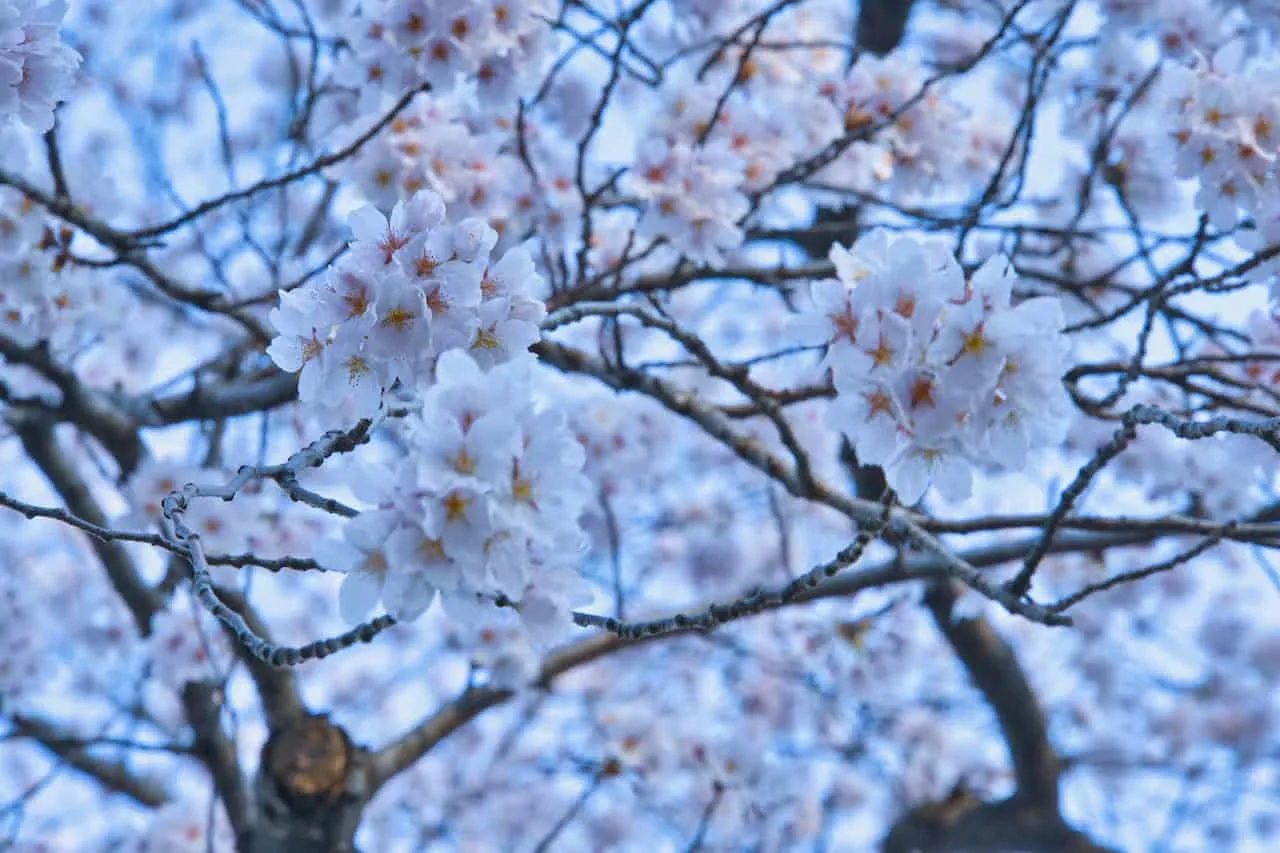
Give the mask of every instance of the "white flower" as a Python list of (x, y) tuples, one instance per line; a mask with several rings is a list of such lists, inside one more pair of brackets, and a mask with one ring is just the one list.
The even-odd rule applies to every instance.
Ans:
[(843, 388), (826, 412), (826, 425), (847, 435), (854, 444), (860, 460), (865, 464), (884, 465), (896, 455), (905, 431), (901, 425), (904, 419), (901, 406), (890, 389), (879, 384), (867, 383), (859, 389)]
[(572, 612), (577, 608), (588, 604), (594, 599), (589, 586), (576, 571), (566, 565), (552, 568), (544, 567), (537, 573), (536, 580), (526, 588), (521, 598), (520, 615), (523, 624), (535, 644), (543, 649), (562, 641), (573, 625)]
[[(856, 342), (858, 319), (854, 314), (852, 296), (848, 285), (840, 279), (821, 279), (811, 283), (809, 288), (813, 309), (796, 315), (789, 323), (788, 336), (797, 343), (811, 345), (817, 342), (825, 342), (833, 348), (850, 347)], [(828, 361), (834, 360), (835, 356), (829, 356)]]
[(323, 540), (316, 549), (316, 559), (327, 568), (347, 573), (339, 590), (339, 607), (343, 619), (353, 624), (362, 621), (380, 600), (387, 577), (389, 564), (384, 546), (396, 523), (396, 517), (390, 512), (377, 510), (363, 513), (348, 521), (344, 527), (342, 539), (330, 538)]
[(476, 415), (474, 409), (460, 417), (445, 408), (423, 414), (423, 429), (417, 431), (417, 457), (422, 475), (427, 480), (444, 487), (456, 482), (470, 484), (480, 483), (491, 484), (500, 481), (510, 470), (519, 448), (520, 436), (518, 424), (511, 419), (510, 412), (494, 404), (488, 412)]
[(21, 0), (16, 5), (11, 2), (0, 3), (0, 124), (7, 120), (18, 120), (39, 134), (48, 131), (54, 124), (53, 110), (69, 88), (81, 58), (78, 53), (60, 41), (58, 31), (68, 8), (65, 0)]
[(432, 604), (438, 590), (454, 590), (459, 582), (459, 576), (455, 564), (445, 554), (440, 540), (427, 536), (419, 527), (402, 525), (390, 534), (386, 542), (388, 565), (381, 592), (384, 603), (390, 615), (401, 621), (414, 621)]
[(521, 353), (527, 352), (528, 348), (540, 338), (540, 331), (537, 324), (513, 315), (512, 302), (507, 298), (494, 298), (482, 303), (478, 311), (478, 323), (469, 346), (469, 352), (479, 365), (486, 368), (504, 362)]
[(362, 324), (349, 323), (341, 326), (332, 340), (321, 352), (318, 359), (321, 369), (318, 401), (331, 408), (337, 408), (345, 403), (350, 403), (357, 418), (372, 416), (378, 409), (385, 380), (386, 364), (375, 359), (367, 349), (366, 333), (372, 322), (372, 317)]
[(367, 350), (369, 357), (387, 365), (385, 381), (388, 385), (398, 379), (408, 383), (416, 382), (421, 364), (429, 360), (432, 353), (432, 329), (430, 312), (421, 289), (412, 283), (401, 273), (395, 272), (380, 280), (375, 290), (376, 318), (367, 332)]
[(840, 278), (814, 282), (811, 288), (816, 310), (804, 313), (792, 326), (793, 333), (813, 335), (799, 344), (825, 343), (837, 397), (828, 406), (825, 423), (847, 436), (863, 462), (884, 466), (888, 483), (907, 504), (919, 500), (932, 482), (949, 500), (966, 498), (971, 491), (972, 467), (980, 461), (1008, 468), (1021, 467), (1030, 448), (1059, 441), (1067, 420), (1067, 396), (1061, 382), (1066, 353), (1061, 305), (1056, 298), (1033, 298), (1012, 306), (1014, 271), (1004, 257), (989, 257), (965, 284), (959, 266), (935, 244), (922, 245), (909, 238), (888, 238), (866, 235), (850, 249), (833, 248), (831, 256)]

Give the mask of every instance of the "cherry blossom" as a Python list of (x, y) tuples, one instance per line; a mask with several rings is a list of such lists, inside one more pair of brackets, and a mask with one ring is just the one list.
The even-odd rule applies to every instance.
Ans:
[(305, 836), (319, 850), (870, 850), (1048, 848), (1273, 850), (1278, 833), (1274, 610), (1280, 387), (1277, 16), (1268, 1), (892, 2), (697, 0), (609, 5), (518, 0), (323, 0), (268, 4), (0, 2), (0, 837), (16, 850), (265, 850)]
[(5, 35), (0, 41), (0, 121), (17, 119), (36, 132), (45, 132), (54, 125), (53, 111), (66, 94), (82, 57), (60, 40), (59, 28), (67, 11), (65, 0), (18, 0), (0, 5), (0, 31)]
[(827, 423), (844, 433), (867, 462), (884, 465), (891, 485), (908, 504), (918, 501), (932, 481), (947, 500), (962, 500), (971, 493), (971, 465), (980, 459), (1000, 467), (1019, 468), (1029, 449), (1056, 443), (1067, 423), (1064, 391), (1057, 383), (1069, 347), (1058, 335), (1064, 321), (1057, 299), (1042, 296), (1011, 306), (1011, 291), (1016, 277), (1005, 259), (992, 256), (966, 279), (955, 261), (904, 237), (891, 242), (873, 233), (850, 248), (832, 247), (832, 258), (838, 277), (812, 284), (814, 310), (798, 317), (792, 335), (829, 344), (824, 364), (829, 365), (838, 394)]

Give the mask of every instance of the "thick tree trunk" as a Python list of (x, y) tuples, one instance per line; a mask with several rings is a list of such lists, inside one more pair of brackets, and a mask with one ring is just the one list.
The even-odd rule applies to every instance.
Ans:
[(282, 723), (271, 735), (263, 750), (256, 786), (257, 812), (247, 853), (353, 853), (355, 833), (369, 798), (367, 751), (353, 745), (345, 731), (321, 715), (307, 714)]
[(982, 803), (970, 795), (953, 796), (946, 800), (917, 808), (898, 821), (883, 842), (882, 853), (1113, 853), (1067, 825), (1055, 810), (1046, 810), (1017, 797), (993, 803)]
[(1059, 809), (1060, 761), (1049, 740), (1045, 718), (1034, 693), (1012, 649), (984, 618), (957, 618), (953, 612), (957, 597), (950, 582), (934, 582), (924, 597), (937, 626), (996, 716), (1014, 768), (1016, 791), (1009, 799), (986, 803), (959, 785), (948, 798), (911, 809), (894, 824), (882, 843), (883, 853), (1111, 853), (1065, 823)]

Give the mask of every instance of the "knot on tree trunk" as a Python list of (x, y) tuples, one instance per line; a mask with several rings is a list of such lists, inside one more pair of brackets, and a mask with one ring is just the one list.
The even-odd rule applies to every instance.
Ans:
[(324, 715), (305, 714), (291, 718), (274, 730), (263, 748), (258, 778), (259, 821), (254, 833), (253, 853), (348, 853), (353, 850), (353, 837), (369, 795), (365, 751), (353, 745), (344, 729), (334, 724)]
[(288, 723), (274, 733), (264, 746), (262, 757), (263, 772), (277, 788), (280, 797), (297, 810), (312, 810), (332, 804), (345, 793), (347, 773), (352, 762), (353, 749), (349, 738), (343, 729), (334, 725), (324, 715), (307, 715)]

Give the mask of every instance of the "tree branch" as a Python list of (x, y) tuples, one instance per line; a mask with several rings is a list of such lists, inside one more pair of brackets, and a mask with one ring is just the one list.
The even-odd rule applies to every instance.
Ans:
[(906, 25), (914, 0), (860, 0), (855, 35), (857, 45), (861, 50), (865, 50), (877, 55), (887, 54), (898, 46), (905, 34)]
[(236, 753), (235, 745), (223, 730), (220, 718), (221, 688), (214, 684), (190, 682), (184, 685), (181, 698), (187, 718), (196, 734), (194, 752), (210, 772), (215, 787), (240, 845), (250, 836), (254, 817), (245, 782)]
[(57, 387), (63, 397), (57, 409), (57, 416), (74, 424), (97, 440), (118, 463), (122, 478), (131, 473), (146, 455), (146, 450), (137, 434), (134, 423), (113, 404), (105, 394), (85, 386), (73, 372), (56, 363), (45, 345), (26, 347), (20, 346), (10, 338), (0, 335), (0, 357), (32, 368)]
[(15, 736), (30, 739), (38, 743), (70, 767), (98, 781), (107, 789), (127, 796), (140, 805), (157, 808), (169, 802), (170, 797), (164, 786), (155, 781), (137, 775), (121, 762), (110, 761), (90, 755), (90, 744), (66, 736), (53, 725), (38, 718), (15, 714), (11, 716)]
[[(515, 695), (515, 691), (489, 688), (470, 688), (460, 696), (372, 754), (370, 762), (371, 794), (400, 772), (411, 766), (444, 738), (482, 713), (507, 701)], [(903, 560), (893, 558), (862, 570), (839, 575), (799, 595), (786, 605), (797, 605), (824, 598), (851, 597), (864, 590), (917, 580), (934, 580), (947, 577), (947, 559), (937, 554), (914, 554)], [(543, 690), (565, 672), (603, 657), (672, 635), (666, 634), (651, 635), (638, 639), (624, 639), (612, 634), (600, 633), (556, 650), (546, 658), (534, 685)], [(1118, 534), (1100, 535), (1066, 535), (1054, 540), (1051, 553), (1088, 552), (1103, 548), (1139, 544), (1150, 539), (1139, 534)], [(1033, 538), (976, 548), (961, 555), (965, 563), (977, 568), (987, 568), (1020, 559), (1034, 546), (1037, 539)]]
[[(107, 526), (107, 519), (87, 484), (67, 461), (57, 443), (51, 426), (31, 422), (15, 424), (15, 430), (27, 454), (61, 497), (72, 514), (100, 528)], [(89, 542), (102, 563), (113, 586), (131, 612), (140, 635), (149, 635), (152, 616), (161, 606), (160, 600), (143, 582), (127, 552), (119, 542), (95, 538)]]
[(996, 715), (1012, 761), (1018, 797), (1038, 808), (1057, 810), (1060, 763), (1049, 741), (1046, 722), (1036, 697), (1011, 648), (994, 630), (985, 618), (956, 618), (953, 609), (958, 597), (951, 582), (930, 583), (924, 599), (939, 629)]

